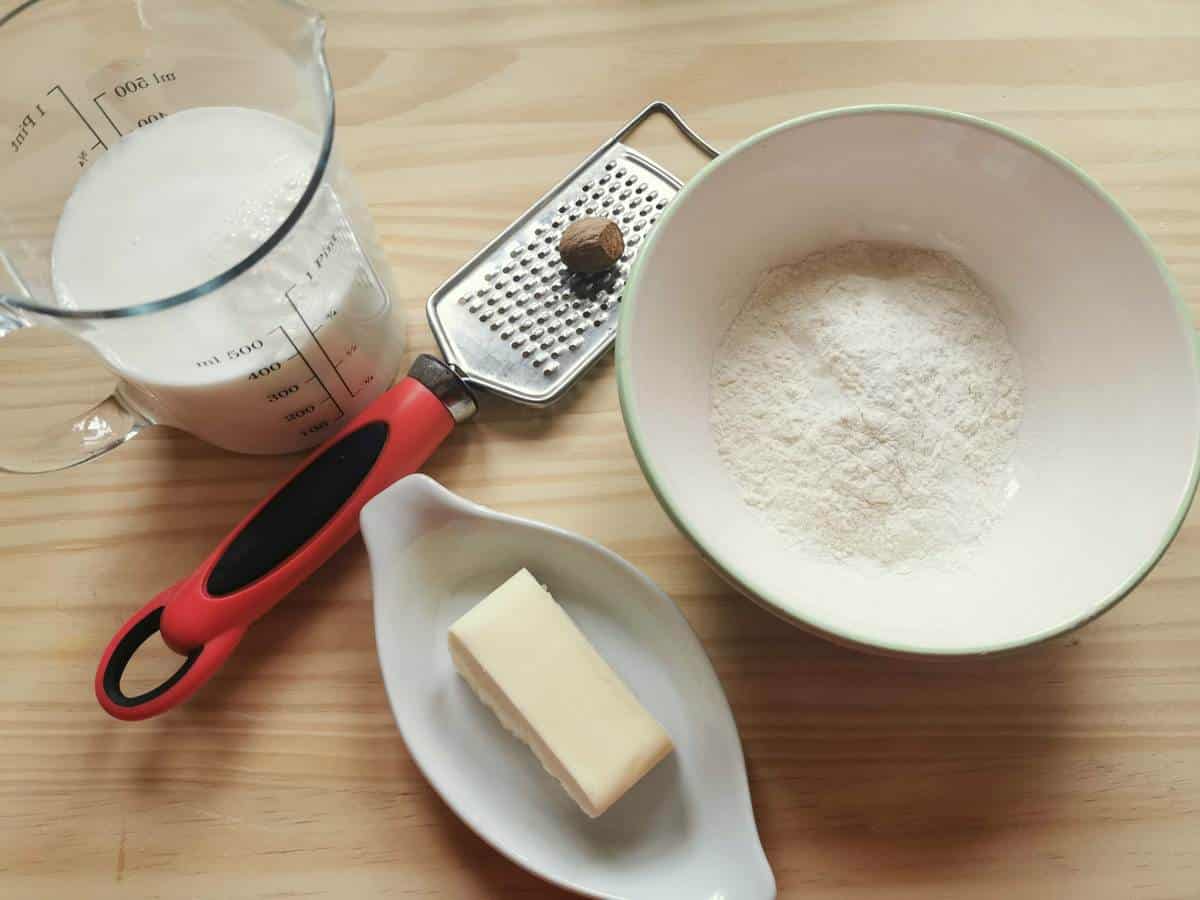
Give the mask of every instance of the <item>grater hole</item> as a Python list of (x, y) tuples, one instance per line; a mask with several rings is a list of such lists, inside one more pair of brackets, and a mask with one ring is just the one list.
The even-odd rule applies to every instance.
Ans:
[(615, 168), (616, 164), (614, 161), (610, 160), (605, 165), (605, 170), (610, 171)]
[(610, 175), (605, 175), (598, 179), (598, 184), (603, 185), (609, 183), (611, 179)]
[(534, 351), (532, 347), (528, 347), (522, 351), (522, 356), (527, 358), (532, 355)]
[(658, 196), (658, 191), (652, 190), (646, 195), (648, 200), (655, 200)]
[(627, 189), (620, 191), (618, 197), (622, 200), (627, 200), (631, 195), (631, 191)]
[(590, 216), (594, 214), (596, 210), (594, 206), (590, 205), (584, 209), (585, 213)]
[[(557, 207), (557, 212), (561, 213), (565, 213), (567, 210), (567, 204), (563, 203), (559, 203), (561, 204)], [(552, 222), (553, 226), (557, 227), (557, 222)]]
[(635, 231), (639, 231), (647, 224), (643, 221), (639, 221), (634, 223), (633, 227)]
[(587, 181), (582, 184), (582, 190), (586, 192), (587, 191), (591, 190), (593, 185), (591, 181)]
[(630, 245), (636, 245), (640, 240), (640, 235), (634, 234), (625, 242)]
[[(556, 217), (551, 221), (551, 225), (554, 229), (560, 227), (563, 223), (562, 217)], [(568, 210), (565, 205), (560, 208), (560, 212), (564, 213)], [(551, 240), (553, 236), (548, 236), (546, 240)]]
[(591, 194), (592, 199), (597, 200), (603, 196), (604, 192), (603, 190), (597, 190)]
[(622, 204), (618, 203), (619, 204), (614, 205), (610, 211), (611, 216), (617, 216), (624, 212), (625, 208)]
[(617, 169), (614, 174), (615, 178), (620, 179), (625, 177), (627, 173), (625, 168), (621, 167), (622, 168)]
[(500, 331), (500, 335), (501, 339), (507, 339), (511, 337), (514, 333), (514, 329), (510, 327), (511, 328), (506, 328)]
[(573, 221), (577, 220), (580, 216), (578, 212), (572, 212), (569, 216), (569, 220)]
[(659, 210), (663, 210), (668, 203), (664, 200), (655, 204), (655, 208)]
[(640, 194), (644, 192), (647, 187), (645, 183), (639, 183), (635, 189), (636, 193)]
[(482, 302), (476, 301), (468, 306), (468, 311), (471, 313), (477, 313), (482, 307)]
[(544, 249), (537, 251), (537, 259), (544, 259), (547, 255), (548, 251)]
[(630, 223), (633, 218), (632, 214), (625, 214), (622, 218), (622, 222), (626, 224)]
[(544, 233), (545, 229), (543, 226), (539, 225), (535, 227), (533, 232), (535, 236), (539, 236)]
[(637, 181), (636, 177), (631, 177), (626, 180), (625, 183), (626, 186), (629, 187), (633, 186)]

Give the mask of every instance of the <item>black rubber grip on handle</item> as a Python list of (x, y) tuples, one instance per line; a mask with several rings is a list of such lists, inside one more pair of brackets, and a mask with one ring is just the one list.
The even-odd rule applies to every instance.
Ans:
[(385, 421), (374, 421), (360, 427), (341, 438), (284, 485), (234, 537), (209, 574), (205, 587), (210, 596), (219, 597), (234, 593), (270, 572), (313, 537), (342, 507), (370, 472), (387, 441), (389, 426)]

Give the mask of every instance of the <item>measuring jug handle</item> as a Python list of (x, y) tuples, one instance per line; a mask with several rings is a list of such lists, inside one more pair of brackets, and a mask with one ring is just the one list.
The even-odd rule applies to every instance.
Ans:
[[(378, 398), (341, 431), (312, 453), (290, 478), (257, 506), (193, 573), (137, 612), (113, 639), (102, 657), (95, 681), (96, 696), (103, 708), (117, 719), (136, 720), (155, 716), (186, 699), (223, 664), (246, 628), (313, 573), (359, 530), (359, 513), (367, 501), (401, 477), (418, 469), (458, 423), (474, 413), (476, 405), (460, 379), (443, 363), (426, 355), (418, 358), (405, 379)], [(134, 650), (157, 630), (167, 645), (190, 660), (162, 686), (137, 697), (126, 697), (119, 689), (120, 677)]]
[[(0, 471), (23, 474), (34, 474), (60, 470), (90, 460), (124, 443), (151, 423), (127, 405), (118, 390), (88, 411), (65, 422), (43, 428), (33, 433), (5, 431), (0, 441)], [(30, 321), (9, 306), (0, 303), (0, 338), (34, 325)]]

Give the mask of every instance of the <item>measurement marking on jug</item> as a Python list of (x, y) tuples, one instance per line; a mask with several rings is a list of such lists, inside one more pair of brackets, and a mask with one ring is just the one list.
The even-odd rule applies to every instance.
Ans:
[[(247, 379), (252, 381), (269, 375), (279, 370), (283, 363), (278, 361), (250, 372)], [(197, 362), (197, 366), (209, 366), (220, 362), (215, 356), (209, 359)], [(295, 357), (293, 356), (284, 361), (285, 362)]]
[[(226, 350), (223, 358), (217, 354), (194, 362), (196, 366), (202, 368), (208, 368), (220, 365), (227, 361), (231, 361), (263, 349), (265, 342), (261, 339), (256, 339), (246, 344)], [(277, 362), (254, 371), (249, 376), (250, 380), (267, 375), (279, 368), (281, 363)]]
[(291, 394), (298, 392), (300, 389), (300, 384), (291, 384), (279, 390), (272, 392), (267, 395), (268, 402), (274, 402), (283, 399)]
[(285, 297), (295, 313), (324, 357), (347, 392), (353, 399), (358, 393), (351, 389), (339, 370), (339, 365), (335, 364), (324, 346), (317, 337), (315, 332), (309, 324), (290, 295), (298, 285), (294, 284), (285, 291)]
[[(97, 142), (88, 149), (94, 150), (99, 146), (107, 150), (108, 146), (88, 120), (80, 111), (60, 85), (55, 85), (47, 92), (47, 96), (50, 96), (57, 92), (65, 101), (88, 129)], [(86, 162), (86, 158), (81, 158), (80, 165)]]
[(144, 75), (135, 76), (114, 85), (113, 92), (118, 99), (123, 98), (154, 86), (176, 81), (176, 74), (172, 72), (151, 72), (149, 79)]
[(310, 404), (285, 414), (284, 420), (288, 422), (295, 421), (305, 417), (315, 412), (317, 407), (315, 404)]
[(100, 98), (106, 96), (107, 92), (103, 91), (93, 98), (94, 105), (98, 108), (114, 131), (116, 132), (119, 137), (124, 135), (109, 114), (100, 103)]
[(31, 132), (46, 115), (46, 111), (40, 103), (34, 105), (34, 111), (25, 114), (19, 122), (17, 131), (10, 143), (13, 152), (18, 152)]
[[(272, 331), (279, 331), (289, 343), (295, 352), (296, 356), (299, 356), (314, 378), (325, 392), (327, 396), (334, 404), (338, 411), (338, 415), (335, 420), (343, 417), (345, 412), (323, 381), (283, 326), (278, 326)], [(302, 434), (306, 435), (317, 429), (314, 425), (312, 429), (305, 430)]]

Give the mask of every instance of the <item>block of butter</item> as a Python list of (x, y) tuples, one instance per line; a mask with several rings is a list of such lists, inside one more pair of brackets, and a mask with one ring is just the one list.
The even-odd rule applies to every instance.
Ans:
[(669, 736), (626, 686), (544, 587), (524, 568), (461, 617), (449, 629), (449, 649), (456, 669), (508, 730), (529, 745), (546, 770), (558, 780), (587, 816), (599, 816), (674, 749)]

